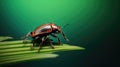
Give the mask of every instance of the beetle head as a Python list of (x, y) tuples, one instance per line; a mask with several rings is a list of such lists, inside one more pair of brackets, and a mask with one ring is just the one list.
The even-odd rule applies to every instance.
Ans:
[(61, 33), (61, 27), (59, 26), (57, 26), (57, 29), (58, 33)]
[(34, 32), (30, 32), (30, 34), (33, 38), (34, 35)]

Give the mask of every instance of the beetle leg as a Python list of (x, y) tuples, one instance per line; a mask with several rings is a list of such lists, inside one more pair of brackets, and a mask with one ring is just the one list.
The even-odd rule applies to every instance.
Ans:
[(69, 40), (63, 32), (61, 32), (61, 33), (65, 40), (69, 42)]
[(43, 42), (45, 41), (46, 35), (44, 38), (43, 36), (41, 42), (39, 46), (38, 53), (39, 53), (42, 48)]
[(47, 36), (47, 38), (52, 49), (54, 49), (54, 47), (51, 41), (49, 36)]
[(28, 37), (30, 37), (30, 32), (28, 32), (28, 34), (20, 39), (23, 39), (23, 44), (25, 44)]
[(36, 40), (40, 37), (35, 37), (37, 38), (33, 39), (33, 45), (31, 46), (31, 50), (34, 48)]
[(56, 38), (57, 38), (58, 42), (58, 44), (61, 44), (61, 42), (59, 38), (59, 37), (54, 34), (52, 34), (50, 35)]
[(31, 50), (33, 50), (35, 43), (35, 38), (33, 41), (33, 45), (31, 46)]

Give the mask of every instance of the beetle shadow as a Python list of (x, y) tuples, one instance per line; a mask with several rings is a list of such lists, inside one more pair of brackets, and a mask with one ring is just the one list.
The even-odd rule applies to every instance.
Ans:
[[(43, 42), (43, 45), (41, 46), (50, 46), (50, 42), (52, 45), (63, 45), (63, 43), (58, 44), (60, 43), (57, 42), (54, 42), (51, 38), (50, 41), (47, 39)], [(41, 43), (42, 42), (41, 39), (37, 39), (35, 42), (35, 46), (38, 47)], [(33, 43), (33, 41), (30, 42)]]

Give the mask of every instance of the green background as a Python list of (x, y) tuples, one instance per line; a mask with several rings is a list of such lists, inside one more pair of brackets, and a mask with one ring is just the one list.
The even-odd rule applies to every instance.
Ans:
[[(7, 35), (14, 37), (15, 39), (19, 39), (23, 36), (30, 31), (32, 31), (38, 26), (45, 23), (52, 22), (53, 22), (58, 25), (62, 26), (66, 24), (70, 24), (65, 28), (63, 30), (68, 38), (70, 39), (70, 43), (76, 45), (81, 46), (86, 48), (86, 50), (85, 51), (81, 51), (73, 52), (75, 51), (59, 53), (63, 56), (58, 58), (46, 60), (41, 60), (43, 61), (38, 60), (19, 64), (13, 65), (14, 66), (32, 66), (30, 67), (37, 66), (45, 66), (43, 67), (52, 66), (63, 66), (76, 67), (77, 65), (85, 67), (86, 66), (95, 66), (103, 64), (108, 65), (114, 65), (118, 64), (117, 59), (116, 57), (119, 55), (116, 55), (118, 50), (115, 45), (117, 44), (118, 40), (119, 31), (119, 27), (118, 23), (120, 22), (119, 17), (119, 11), (120, 13), (119, 6), (119, 1), (117, 0), (0, 0), (0, 35), (3, 36), (9, 36)], [(61, 36), (59, 36), (62, 41), (62, 42), (67, 43)]]

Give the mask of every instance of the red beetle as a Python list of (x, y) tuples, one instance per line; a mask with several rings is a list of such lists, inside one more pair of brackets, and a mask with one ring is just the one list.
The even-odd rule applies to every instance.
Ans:
[(47, 40), (48, 40), (52, 48), (54, 48), (54, 46), (53, 46), (49, 36), (50, 35), (58, 39), (58, 43), (60, 44), (60, 39), (58, 38), (59, 37), (54, 34), (60, 34), (61, 33), (65, 40), (68, 41), (69, 41), (69, 40), (62, 31), (59, 25), (58, 27), (56, 24), (52, 23), (48, 23), (46, 24), (40, 25), (40, 26), (36, 28), (33, 32), (29, 32), (24, 38), (25, 41), (29, 36), (30, 38), (30, 35), (33, 39), (33, 45), (31, 46), (31, 50), (33, 48), (35, 43), (38, 38), (40, 42), (41, 39), (41, 42), (39, 46), (38, 52), (40, 52), (40, 50), (42, 47), (43, 43)]

